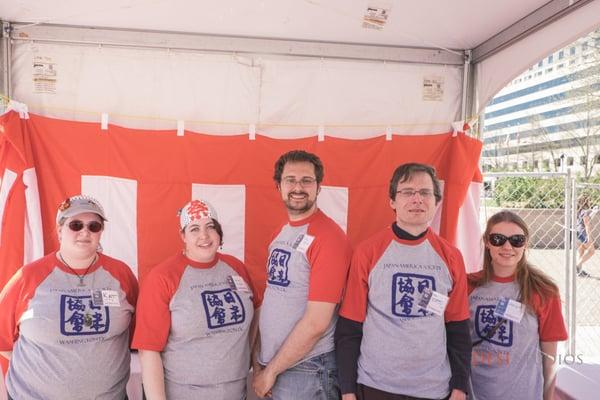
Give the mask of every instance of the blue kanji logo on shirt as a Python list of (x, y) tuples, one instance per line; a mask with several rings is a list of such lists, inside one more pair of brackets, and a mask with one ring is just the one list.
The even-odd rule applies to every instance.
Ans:
[(434, 314), (427, 311), (417, 304), (421, 297), (421, 295), (425, 289), (436, 290), (435, 281), (433, 276), (408, 273), (395, 273), (392, 278), (392, 314), (401, 317), (422, 317)]
[[(476, 334), (482, 339), (494, 344), (501, 346), (508, 347), (512, 346), (513, 340), (513, 322), (505, 319), (501, 324), (498, 316), (494, 315), (496, 305), (481, 305), (477, 307), (475, 315), (475, 326)], [(494, 333), (489, 338), (490, 332), (500, 323), (500, 324)]]
[(60, 325), (61, 333), (66, 336), (79, 335), (84, 335), (103, 334), (108, 332), (110, 324), (109, 307), (95, 306), (93, 304), (91, 295), (85, 296), (81, 296), (61, 295), (60, 310)]
[(268, 283), (275, 285), (287, 287), (290, 283), (290, 280), (288, 278), (288, 263), (290, 259), (291, 253), (285, 250), (275, 248), (273, 249), (269, 258), (268, 271)]
[(245, 320), (245, 309), (241, 299), (237, 292), (230, 289), (224, 289), (215, 291), (204, 291), (201, 293), (202, 299), (206, 313), (207, 322), (210, 329), (214, 329), (237, 324), (242, 324)]

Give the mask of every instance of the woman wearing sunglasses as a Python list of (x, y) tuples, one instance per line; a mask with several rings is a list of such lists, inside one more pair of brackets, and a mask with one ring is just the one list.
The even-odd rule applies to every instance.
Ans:
[(558, 288), (548, 276), (528, 262), (525, 253), (529, 238), (529, 231), (524, 221), (513, 212), (503, 211), (494, 215), (488, 220), (483, 239), (485, 248), (484, 252), (483, 271), (469, 275), (469, 295), (473, 349), (472, 356), (472, 387), (471, 398), (476, 400), (495, 399), (531, 400), (552, 399), (554, 390), (554, 361), (557, 351), (557, 342), (568, 339), (563, 319)]
[(56, 230), (60, 245), (59, 250), (23, 267), (13, 276), (0, 295), (0, 354), (10, 360), (6, 383), (10, 399), (125, 399), (130, 363), (129, 341), (131, 324), (138, 291), (136, 278), (126, 264), (98, 252), (99, 244), (106, 219), (103, 209), (96, 200), (87, 196), (79, 195), (67, 199), (59, 207), (56, 219)]
[(246, 380), (250, 364), (250, 344), (255, 336), (255, 310), (260, 304), (259, 298), (253, 288), (244, 264), (236, 258), (217, 252), (223, 240), (223, 232), (214, 209), (207, 201), (193, 200), (179, 211), (180, 234), (184, 249), (154, 268), (144, 281), (139, 299), (133, 347), (139, 349), (142, 369), (142, 378), (146, 397), (150, 400), (162, 400), (166, 399), (187, 400), (207, 399), (216, 400), (240, 400), (246, 398)]

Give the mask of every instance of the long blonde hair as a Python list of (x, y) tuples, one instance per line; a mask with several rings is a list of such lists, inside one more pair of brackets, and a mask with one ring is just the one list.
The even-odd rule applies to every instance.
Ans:
[[(543, 305), (549, 297), (557, 296), (559, 292), (558, 288), (551, 278), (543, 272), (529, 263), (524, 252), (522, 257), (517, 264), (516, 273), (516, 280), (519, 287), (519, 301), (533, 308), (534, 306), (532, 293), (536, 293), (540, 298)], [(486, 229), (483, 235), (483, 240), (484, 244), (488, 244), (488, 239), (493, 227), (499, 223), (504, 222), (513, 223), (520, 227), (523, 231), (528, 243), (530, 235), (529, 230), (524, 220), (515, 213), (507, 210), (494, 214), (487, 222)], [(492, 258), (489, 250), (486, 246), (484, 252), (483, 270), (481, 274), (473, 274), (469, 275), (469, 281), (472, 286), (477, 287), (482, 286), (491, 281), (493, 274)]]

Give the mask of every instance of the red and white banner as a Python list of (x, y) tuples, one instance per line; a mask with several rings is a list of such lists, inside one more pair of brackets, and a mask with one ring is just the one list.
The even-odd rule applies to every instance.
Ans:
[[(393, 170), (403, 162), (419, 162), (434, 165), (444, 185), (444, 199), (434, 223), (442, 236), (459, 245), (465, 253), (479, 254), (477, 212), (472, 203), (473, 193), (482, 180), (477, 166), (482, 143), (463, 134), (411, 135), (355, 140), (327, 137), (321, 142), (315, 137), (290, 140), (274, 139), (258, 135), (252, 141), (247, 134), (228, 136), (200, 134), (187, 131), (180, 137), (176, 131), (157, 131), (137, 130), (111, 125), (103, 131), (100, 124), (58, 120), (30, 114), (29, 119), (21, 119), (16, 111), (0, 116), (0, 288), (21, 265), (56, 249), (55, 215), (58, 204), (68, 196), (83, 192), (98, 198), (105, 208), (109, 220), (101, 242), (104, 252), (127, 262), (142, 280), (151, 267), (183, 247), (178, 231), (177, 210), (193, 197), (204, 197), (215, 206), (224, 229), (224, 251), (244, 260), (260, 287), (264, 277), (267, 243), (274, 229), (286, 219), (286, 213), (272, 179), (274, 163), (281, 154), (292, 149), (304, 149), (319, 155), (325, 166), (325, 177), (318, 204), (345, 229), (354, 245), (393, 221), (394, 215), (389, 206), (388, 185)], [(460, 209), (466, 199), (470, 207)]]

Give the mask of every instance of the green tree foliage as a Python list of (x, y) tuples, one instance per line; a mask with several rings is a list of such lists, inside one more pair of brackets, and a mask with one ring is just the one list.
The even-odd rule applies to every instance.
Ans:
[(560, 178), (509, 177), (505, 177), (497, 179), (494, 186), (493, 197), (496, 206), (508, 208), (564, 208), (564, 179)]

